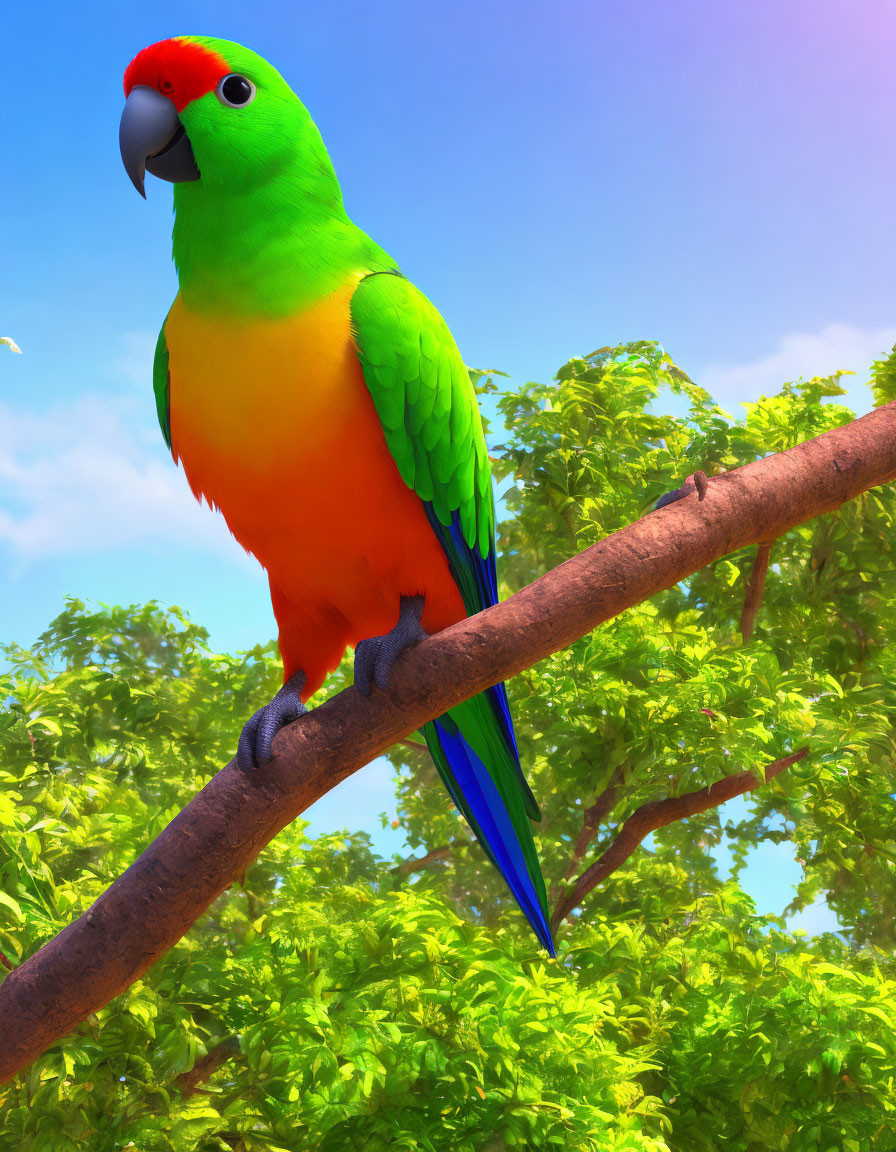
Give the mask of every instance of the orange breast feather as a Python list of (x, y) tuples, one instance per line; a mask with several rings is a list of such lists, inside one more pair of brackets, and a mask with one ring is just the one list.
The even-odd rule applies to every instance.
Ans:
[(426, 595), (423, 628), (437, 632), (466, 614), (444, 555), (416, 494), (402, 481), (390, 453), (351, 340), (349, 302), (358, 277), (302, 314), (270, 321), (211, 317), (186, 310), (177, 298), (165, 328), (169, 354), (172, 446), (195, 495), (220, 509), (234, 535), (268, 570), (286, 678), (301, 667), (307, 675), (306, 699), (338, 663), (347, 645), (388, 631), (397, 622), (400, 595)]

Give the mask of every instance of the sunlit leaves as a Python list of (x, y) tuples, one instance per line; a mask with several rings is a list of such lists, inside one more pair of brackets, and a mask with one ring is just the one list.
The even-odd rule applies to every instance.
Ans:
[[(392, 889), (391, 875), (362, 836), (348, 834), (307, 841), (299, 821), (280, 835), (245, 876), (146, 977), (53, 1048), (7, 1090), (0, 1145), (40, 1150), (132, 1147), (160, 1152), (208, 1152), (225, 1148), (307, 1150), (429, 1148), (477, 1151), (496, 1135), (508, 1146), (661, 1152), (661, 1104), (640, 1087), (637, 1077), (652, 1065), (650, 1051), (627, 1052), (596, 1034), (596, 1025), (613, 1007), (545, 960), (528, 937), (483, 932), (435, 897)], [(243, 717), (273, 688), (278, 669), (269, 649), (229, 658), (209, 653), (202, 632), (173, 609), (86, 609), (73, 601), (31, 652), (11, 648), (1, 687), (6, 724), (0, 742), (0, 948), (9, 964), (17, 965), (91, 903), (215, 768), (230, 758)], [(218, 1044), (235, 1035), (239, 1049), (187, 1099), (176, 1080)]]

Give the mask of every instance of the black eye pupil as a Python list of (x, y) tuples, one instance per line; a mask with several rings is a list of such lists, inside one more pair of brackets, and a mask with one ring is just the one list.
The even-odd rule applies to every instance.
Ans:
[(252, 94), (252, 86), (246, 78), (238, 75), (230, 75), (223, 81), (221, 92), (226, 101), (233, 105), (241, 105), (248, 102)]

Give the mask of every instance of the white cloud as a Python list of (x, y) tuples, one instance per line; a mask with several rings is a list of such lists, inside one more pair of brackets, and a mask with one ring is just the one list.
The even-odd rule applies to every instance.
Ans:
[(793, 333), (783, 336), (776, 351), (744, 364), (711, 363), (697, 376), (697, 381), (725, 406), (776, 393), (783, 383), (802, 377), (808, 379), (816, 375), (825, 376), (839, 369), (854, 371), (858, 376), (843, 379), (842, 383), (854, 397), (864, 401), (864, 409), (870, 406), (869, 394), (859, 386), (867, 381), (870, 364), (887, 354), (896, 340), (896, 328), (862, 329), (847, 324), (833, 323), (817, 332)]
[(0, 404), (0, 545), (5, 545), (20, 565), (66, 555), (103, 553), (136, 546), (166, 547), (174, 544), (215, 553), (236, 563), (251, 563), (229, 533), (221, 516), (197, 504), (182, 473), (168, 457), (157, 430), (151, 431), (145, 397), (140, 401), (120, 394), (112, 396), (89, 395), (42, 412)]

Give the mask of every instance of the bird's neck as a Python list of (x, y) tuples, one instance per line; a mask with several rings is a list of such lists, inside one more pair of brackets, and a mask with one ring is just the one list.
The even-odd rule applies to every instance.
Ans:
[(281, 317), (301, 311), (342, 285), (353, 270), (374, 270), (386, 256), (346, 215), (334, 176), (332, 187), (303, 188), (299, 182), (281, 178), (253, 188), (235, 190), (211, 186), (203, 188), (201, 181), (176, 185), (173, 249), (183, 304), (192, 311), (246, 318)]

